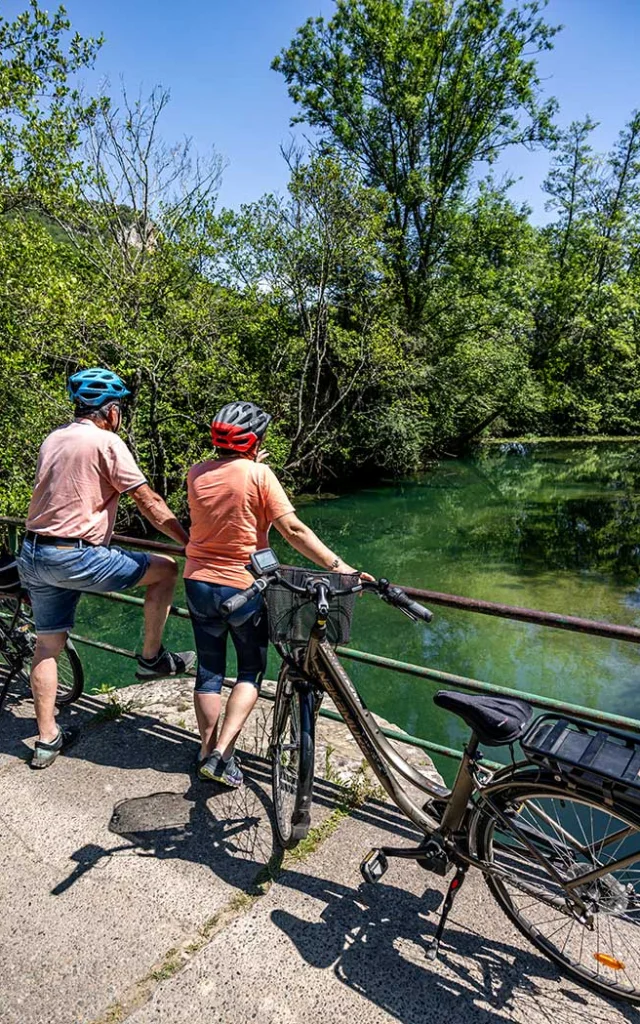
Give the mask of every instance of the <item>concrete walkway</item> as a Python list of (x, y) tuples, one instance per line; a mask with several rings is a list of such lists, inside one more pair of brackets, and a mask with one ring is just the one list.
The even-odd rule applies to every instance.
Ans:
[(443, 885), (411, 863), (393, 863), (383, 885), (364, 886), (357, 869), (363, 853), (378, 843), (412, 842), (412, 834), (392, 807), (373, 802), (346, 818), (336, 809), (337, 789), (323, 781), (317, 787), (315, 844), (285, 862), (274, 885), (264, 884), (272, 854), (268, 764), (256, 755), (242, 758), (248, 784), (237, 793), (194, 781), (189, 769), (197, 748), (192, 734), (139, 713), (108, 721), (100, 702), (88, 697), (64, 717), (84, 727), (83, 737), (73, 752), (44, 773), (30, 772), (24, 764), (33, 731), (30, 704), (12, 704), (0, 718), (0, 1024), (244, 1024), (325, 1024), (329, 1021), (463, 1024), (538, 1021), (566, 1024), (640, 1022), (640, 1014), (595, 997), (559, 976), (553, 966), (527, 945), (492, 902), (480, 878), (470, 879), (460, 896), (440, 963), (425, 961), (424, 946), (435, 926)]

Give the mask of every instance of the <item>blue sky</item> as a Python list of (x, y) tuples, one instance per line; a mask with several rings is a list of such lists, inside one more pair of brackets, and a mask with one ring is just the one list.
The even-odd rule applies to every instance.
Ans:
[[(121, 75), (131, 91), (160, 84), (170, 88), (172, 101), (165, 118), (163, 133), (168, 142), (188, 134), (201, 152), (214, 147), (228, 161), (219, 202), (232, 207), (258, 198), (264, 192), (286, 189), (287, 172), (278, 147), (290, 137), (289, 120), (293, 111), (282, 77), (269, 69), (271, 60), (308, 16), (332, 13), (332, 0), (66, 0), (65, 6), (75, 27), (83, 34), (105, 34), (106, 41), (89, 86), (106, 79), (116, 89)], [(547, 92), (560, 100), (560, 122), (565, 124), (588, 113), (601, 123), (595, 138), (597, 148), (608, 149), (633, 109), (640, 106), (640, 0), (551, 0), (547, 9), (548, 21), (565, 25), (552, 52), (543, 56), (540, 66)], [(539, 188), (548, 167), (548, 154), (513, 151), (502, 160), (499, 168), (522, 178), (511, 192), (515, 199), (530, 202), (537, 220), (544, 219), (544, 198)], [(7, 17), (26, 7), (26, 0), (2, 3), (2, 13)]]

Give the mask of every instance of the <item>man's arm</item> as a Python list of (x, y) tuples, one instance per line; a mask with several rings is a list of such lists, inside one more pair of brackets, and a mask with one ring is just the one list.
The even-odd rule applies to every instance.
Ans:
[(131, 497), (144, 517), (158, 530), (185, 547), (190, 537), (166, 504), (162, 498), (145, 483), (129, 493)]

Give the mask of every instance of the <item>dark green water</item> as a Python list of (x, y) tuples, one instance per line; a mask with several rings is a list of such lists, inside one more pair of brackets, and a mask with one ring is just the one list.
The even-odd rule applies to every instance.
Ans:
[[(525, 452), (493, 448), (475, 459), (444, 462), (420, 479), (304, 505), (299, 510), (303, 519), (346, 559), (376, 575), (386, 575), (396, 581), (467, 596), (640, 626), (640, 447), (634, 444), (565, 446), (537, 445)], [(437, 607), (430, 627), (418, 626), (372, 597), (357, 601), (351, 646), (407, 661), (640, 718), (640, 647)], [(349, 662), (348, 667), (371, 708), (410, 732), (458, 748), (466, 727), (432, 705), (433, 684)], [(129, 649), (139, 646), (140, 616), (137, 609), (84, 598), (76, 630)], [(130, 682), (133, 668), (128, 660), (81, 648), (90, 684)], [(189, 623), (171, 620), (167, 639), (179, 649), (191, 645)], [(276, 534), (275, 545), (285, 561), (293, 559)]]

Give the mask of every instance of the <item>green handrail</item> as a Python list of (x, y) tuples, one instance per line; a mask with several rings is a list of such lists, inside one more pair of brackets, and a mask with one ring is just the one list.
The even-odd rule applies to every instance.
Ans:
[[(462, 753), (451, 748), (412, 735), (404, 732), (380, 726), (380, 731), (388, 738), (435, 754), (460, 760)], [(128, 649), (120, 648), (110, 644), (77, 634), (70, 634), (71, 639), (76, 642), (125, 657), (132, 659), (136, 659), (136, 653)], [(341, 715), (326, 708), (321, 708), (319, 713), (322, 717), (344, 723)], [(275, 701), (275, 695), (268, 692), (262, 691), (260, 697), (269, 701)], [(495, 763), (485, 761), (484, 763), (491, 767), (501, 767)], [(195, 676), (195, 672), (191, 670), (186, 675)], [(225, 680), (223, 685), (230, 686)], [(91, 595), (101, 597), (106, 595)]]
[[(341, 657), (445, 685), (482, 693), (491, 693), (524, 700), (541, 709), (569, 714), (587, 721), (640, 733), (640, 720), (561, 701), (555, 699), (494, 684), (345, 647), (340, 645), (337, 649)], [(635, 643), (640, 643), (640, 629), (530, 609), (520, 608), (408, 587), (407, 591), (414, 596), (439, 604), (479, 613), (535, 623), (542, 626), (558, 628)], [(391, 738), (440, 755), (459, 759), (462, 752), (407, 734), (383, 728), (384, 734)], [(123, 535), (114, 535), (114, 541), (129, 546), (181, 555), (184, 551), (176, 545), (142, 540)], [(85, 637), (73, 636), (76, 641), (107, 651), (129, 657), (136, 657), (133, 652)], [(118, 593), (92, 594), (92, 596), (141, 607), (144, 600), (131, 595)], [(0, 516), (0, 522), (14, 528), (24, 527), (24, 519)], [(172, 604), (170, 611), (171, 616), (188, 619), (189, 613), (187, 609)], [(322, 708), (322, 716), (342, 721), (341, 715)], [(266, 699), (273, 699), (271, 695), (265, 694)]]
[[(571, 715), (598, 724), (609, 725), (616, 728), (640, 732), (640, 721), (635, 719), (560, 701), (556, 699), (493, 684), (423, 666), (419, 666), (374, 654), (342, 646), (338, 646), (337, 652), (342, 657), (438, 683), (442, 685), (458, 687), (476, 692), (494, 693), (502, 696), (524, 700), (539, 708)], [(143, 600), (134, 596), (120, 593), (108, 593), (92, 595), (98, 597), (132, 605), (143, 606)], [(172, 604), (169, 614), (182, 618), (189, 618), (189, 610)], [(455, 752), (455, 756), (459, 757), (461, 752)]]

